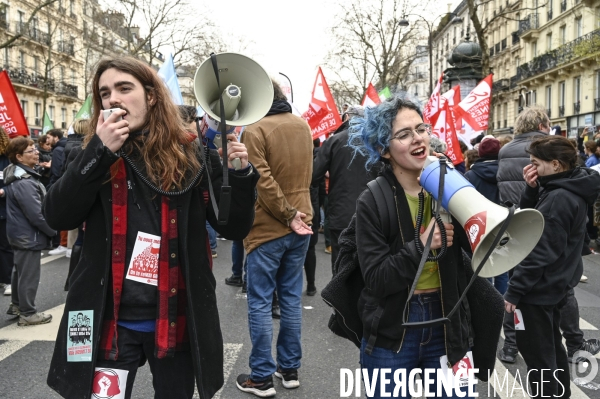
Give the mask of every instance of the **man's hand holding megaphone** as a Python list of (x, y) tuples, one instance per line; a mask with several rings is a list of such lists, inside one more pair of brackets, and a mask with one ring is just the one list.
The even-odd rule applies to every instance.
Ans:
[[(248, 159), (248, 155), (246, 145), (238, 141), (237, 137), (233, 134), (227, 134), (227, 153), (228, 161), (227, 159), (229, 169), (236, 169), (232, 162), (236, 159), (239, 159), (241, 163), (241, 171), (247, 168), (249, 164)], [(222, 156), (222, 148), (219, 148), (218, 151), (220, 156)]]

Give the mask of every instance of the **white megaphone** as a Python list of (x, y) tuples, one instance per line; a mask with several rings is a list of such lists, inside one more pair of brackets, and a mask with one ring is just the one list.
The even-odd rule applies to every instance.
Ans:
[[(203, 62), (197, 70), (194, 79), (194, 90), (196, 98), (199, 104), (206, 113), (201, 126), (201, 134), (205, 137), (212, 148), (220, 148), (222, 144), (221, 134), (218, 130), (218, 125), (221, 120), (219, 97), (223, 93), (224, 107), (224, 117), (227, 127), (227, 133), (231, 133), (236, 126), (245, 126), (255, 123), (266, 115), (272, 105), (274, 95), (272, 82), (266, 71), (255, 61), (243, 55), (235, 53), (222, 53), (216, 55), (221, 91), (218, 85), (211, 59), (209, 58)], [(237, 170), (241, 167), (239, 159), (235, 159), (233, 163)]]
[[(482, 195), (457, 171), (449, 165), (445, 176), (442, 207), (447, 210), (456, 218), (466, 231), (473, 252), (472, 261), (473, 270), (477, 268), (492, 244), (509, 212), (507, 208), (498, 205), (488, 200)], [(479, 273), (480, 277), (492, 277), (497, 276), (513, 268), (529, 254), (537, 244), (542, 234), (544, 227), (544, 220), (542, 214), (534, 209), (518, 209), (514, 214), (508, 226), (496, 247)], [(437, 200), (438, 196), (440, 169), (440, 159), (430, 155), (426, 161), (419, 183)]]

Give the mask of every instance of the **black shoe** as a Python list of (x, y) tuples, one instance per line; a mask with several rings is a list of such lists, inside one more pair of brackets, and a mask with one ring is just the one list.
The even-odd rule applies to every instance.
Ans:
[(312, 285), (313, 286), (309, 285), (310, 286), (307, 286), (306, 294), (309, 296), (314, 296), (317, 292), (316, 286)]
[(281, 318), (280, 307), (278, 304), (274, 304), (272, 307), (272, 318), (275, 319), (279, 319)]
[(289, 370), (284, 372), (278, 367), (277, 371), (273, 374), (282, 380), (283, 387), (287, 389), (291, 389), (298, 388), (300, 385), (298, 378), (298, 373), (296, 369)]
[(597, 339), (589, 339), (584, 341), (580, 348), (576, 351), (568, 353), (568, 362), (577, 364), (586, 360), (586, 358), (582, 356), (578, 356), (577, 358), (573, 358), (574, 354), (578, 351), (586, 352), (593, 356), (600, 352), (600, 341)]
[(509, 347), (503, 347), (498, 353), (498, 357), (502, 362), (509, 363), (514, 363), (516, 362), (516, 358), (518, 354), (518, 349)]
[(255, 382), (251, 380), (250, 375), (246, 374), (241, 374), (237, 377), (236, 384), (237, 388), (245, 392), (251, 393), (259, 397), (272, 397), (276, 395), (276, 392), (274, 388), (273, 382), (271, 376), (268, 380), (261, 382)]
[(6, 313), (9, 315), (14, 316), (18, 316), (20, 315), (20, 311), (18, 307), (12, 303), (10, 303), (9, 307)]
[(242, 276), (231, 275), (233, 276), (226, 278), (225, 279), (225, 284), (228, 285), (232, 286), (241, 287), (243, 286)]
[(247, 283), (248, 282), (244, 281), (242, 287), (242, 293), (246, 294), (247, 292)]

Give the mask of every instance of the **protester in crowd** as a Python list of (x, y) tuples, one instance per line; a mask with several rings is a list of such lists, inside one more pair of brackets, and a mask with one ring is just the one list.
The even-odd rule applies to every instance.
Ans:
[(49, 323), (53, 317), (37, 311), (35, 300), (40, 281), (41, 265), (41, 250), (47, 247), (49, 243), (49, 238), (57, 233), (47, 223), (42, 212), (42, 203), (46, 194), (46, 190), (40, 181), (40, 176), (34, 169), (39, 160), (38, 150), (31, 139), (20, 136), (9, 141), (6, 153), (12, 165), (5, 168), (3, 173), (5, 188), (0, 190), (0, 196), (6, 197), (7, 207), (7, 234), (8, 240), (14, 251), (14, 266), (11, 285), (12, 289), (11, 303), (6, 314), (19, 317), (18, 325), (25, 326)]
[[(600, 193), (600, 175), (590, 170), (576, 167), (577, 152), (568, 140), (561, 136), (544, 136), (532, 141), (527, 151), (530, 155), (531, 164), (524, 167), (522, 176), (527, 184), (520, 201), (520, 209), (534, 208), (543, 214), (545, 223), (543, 234), (533, 251), (516, 266), (510, 279), (508, 289), (505, 294), (506, 310), (510, 314), (517, 310), (515, 324), (523, 325), (527, 328), (516, 328), (517, 346), (527, 365), (530, 388), (549, 396), (570, 398), (569, 366), (560, 331), (560, 309), (567, 301), (567, 292), (577, 285), (583, 271), (581, 255), (585, 234), (584, 224), (587, 216), (586, 210), (596, 199)], [(548, 370), (553, 377), (544, 379), (542, 370)]]
[(370, 171), (366, 171), (365, 166), (366, 158), (359, 154), (354, 156), (353, 151), (347, 146), (348, 136), (348, 128), (353, 118), (364, 116), (364, 110), (362, 106), (355, 105), (348, 108), (346, 112), (347, 119), (323, 144), (318, 151), (313, 165), (312, 184), (318, 184), (329, 171), (329, 188), (327, 196), (327, 214), (332, 256), (331, 260), (332, 270), (339, 251), (339, 245), (338, 240), (341, 233), (348, 225), (355, 211), (356, 200), (360, 194), (366, 187), (368, 182), (372, 180), (377, 176), (378, 168), (374, 168)]
[(503, 135), (496, 138), (499, 140), (501, 148), (505, 145), (509, 143), (513, 140), (513, 136), (511, 135)]
[[(254, 124), (247, 126), (241, 138), (248, 148), (249, 158), (261, 174), (257, 187), (258, 195), (256, 215), (252, 229), (244, 241), (247, 257), (247, 288), (248, 318), (252, 347), (249, 360), (250, 374), (240, 374), (235, 381), (238, 389), (264, 398), (275, 395), (272, 376), (280, 377), (285, 388), (295, 388), (299, 386), (298, 371), (302, 355), (301, 342), (303, 267), (310, 237), (312, 214), (309, 189), (312, 171), (312, 141), (310, 128), (304, 120), (292, 114), (292, 109), (278, 84), (273, 81), (274, 97), (271, 108), (265, 117)], [(279, 297), (281, 315), (277, 349), (276, 364), (271, 353), (273, 329), (271, 308), (275, 289)]]
[(9, 142), (9, 138), (4, 129), (0, 127), (0, 288), (6, 296), (12, 295), (11, 280), (11, 275), (14, 263), (13, 258), (13, 251), (7, 236), (7, 221), (6, 198), (3, 192), (5, 184), (4, 180), (3, 171), (10, 163), (7, 153), (7, 149)]
[(50, 180), (51, 172), (52, 151), (52, 147), (48, 139), (48, 135), (40, 135), (37, 142), (37, 146), (39, 153), (39, 158), (38, 171), (42, 177), (40, 181), (47, 187)]
[(50, 182), (49, 183), (48, 188), (58, 180), (62, 175), (63, 168), (63, 164), (65, 159), (65, 148), (67, 143), (67, 139), (64, 135), (64, 132), (60, 129), (51, 129), (46, 133), (47, 137), (47, 141), (51, 144), (52, 148), (52, 162)]
[[(312, 296), (316, 295), (317, 291), (315, 282), (317, 261), (316, 252), (316, 245), (318, 242), (319, 229), (320, 223), (319, 200), (319, 192), (320, 182), (316, 182), (312, 181), (310, 187), (310, 196), (313, 216), (312, 225), (312, 235), (310, 238), (304, 265), (304, 269), (306, 276), (307, 288), (306, 293), (308, 296)], [(313, 165), (320, 148), (321, 142), (319, 138), (313, 140)]]
[[(356, 239), (358, 259), (365, 284), (358, 305), (364, 329), (360, 357), (361, 366), (371, 378), (377, 370), (390, 369), (393, 376), (396, 370), (404, 369), (407, 377), (415, 368), (441, 369), (440, 358), (447, 354), (449, 365), (457, 364), (469, 352), (472, 339), (469, 304), (465, 301), (450, 319), (450, 323), (425, 329), (403, 327), (403, 310), (409, 303), (408, 322), (428, 321), (439, 318), (453, 308), (467, 284), (466, 270), (471, 266), (464, 264), (461, 248), (470, 253), (471, 249), (464, 231), (458, 222), (444, 223), (447, 239), (447, 254), (438, 261), (427, 262), (419, 279), (413, 296), (409, 298), (408, 294), (415, 278), (420, 257), (415, 240), (415, 222), (418, 212), (419, 194), (424, 193), (423, 229), (418, 237), (424, 245), (431, 230), (435, 229), (431, 246), (435, 251), (442, 247), (442, 234), (432, 218), (432, 196), (423, 192), (418, 180), (429, 152), (431, 126), (423, 123), (421, 110), (414, 104), (397, 96), (365, 111), (365, 116), (352, 120), (348, 145), (367, 158), (367, 169), (382, 160), (385, 165), (382, 174), (391, 186), (398, 211), (400, 232), (395, 239), (385, 237), (374, 197), (368, 188), (359, 196), (356, 206)], [(373, 398), (389, 397), (394, 384), (387, 385), (384, 392), (381, 379), (377, 377)], [(437, 381), (434, 377), (428, 391), (436, 392)], [(376, 339), (373, 347), (368, 343), (371, 336)], [(372, 318), (379, 317), (377, 329)], [(376, 312), (382, 306), (383, 312)], [(390, 246), (388, 239), (394, 240)]]
[(471, 167), (476, 161), (479, 157), (479, 154), (477, 149), (473, 149), (471, 150), (467, 150), (465, 153), (465, 173), (469, 171)]
[[(497, 177), (500, 202), (518, 205), (520, 203), (521, 195), (526, 185), (523, 176), (523, 168), (531, 162), (527, 150), (533, 139), (547, 136), (550, 129), (550, 122), (545, 109), (539, 106), (526, 107), (515, 120), (514, 139), (509, 143), (502, 147), (498, 155), (499, 163)], [(499, 349), (498, 357), (502, 362), (514, 363), (518, 354), (514, 325), (513, 315), (506, 313), (504, 323), (504, 332), (505, 338), (503, 348)]]
[(597, 145), (595, 141), (589, 140), (584, 143), (585, 154), (587, 157), (585, 164), (586, 167), (590, 168), (596, 165), (600, 164), (600, 159), (598, 158), (597, 151), (598, 146)]
[[(86, 222), (86, 237), (82, 259), (73, 272), (48, 377), (48, 385), (64, 397), (88, 397), (102, 387), (107, 376), (98, 369), (121, 373), (123, 398), (130, 398), (138, 367), (148, 360), (153, 377), (154, 398), (193, 398), (195, 381), (200, 397), (211, 397), (223, 386), (223, 347), (216, 301), (215, 285), (206, 244), (205, 220), (209, 219), (222, 235), (241, 240), (250, 229), (254, 215), (255, 184), (258, 178), (257, 172), (248, 162), (245, 145), (235, 142), (228, 142), (228, 166), (233, 158), (240, 158), (242, 169), (237, 171), (230, 170), (231, 202), (228, 225), (219, 225), (207, 194), (209, 177), (196, 141), (191, 140), (166, 87), (153, 69), (141, 61), (128, 57), (101, 59), (91, 81), (93, 108), (91, 123), (95, 133), (85, 137), (83, 150), (68, 168), (64, 176), (52, 186), (44, 203), (44, 212), (50, 225), (62, 230), (72, 229)], [(85, 310), (93, 314), (93, 359), (85, 362), (73, 362), (67, 350), (69, 313)], [(213, 180), (213, 187), (218, 201), (222, 187)], [(213, 165), (210, 176), (219, 176), (221, 165)], [(116, 110), (105, 120), (101, 111), (111, 108)]]

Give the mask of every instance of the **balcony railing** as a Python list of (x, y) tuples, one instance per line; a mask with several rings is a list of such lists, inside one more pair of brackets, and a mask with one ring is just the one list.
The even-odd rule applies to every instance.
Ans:
[(518, 31), (514, 31), (516, 32), (512, 32), (512, 44), (513, 46), (518, 44), (520, 40), (519, 33), (518, 35)]
[(489, 52), (490, 50), (490, 57), (494, 55), (494, 47), (492, 47), (494, 46), (490, 47)]
[(503, 40), (502, 38), (501, 45), (501, 49), (504, 50), (507, 48), (507, 40), (505, 37)]
[(522, 20), (519, 21), (519, 28), (518, 32), (519, 36), (528, 31), (534, 29), (538, 29), (539, 27), (539, 20), (538, 15), (537, 13), (533, 13), (528, 15), (526, 19)]
[(567, 8), (567, 2), (568, 1), (565, 0), (561, 1), (560, 5), (561, 13), (565, 12)]
[(576, 101), (578, 102), (574, 102), (574, 106), (573, 109), (575, 114), (579, 114), (580, 110), (580, 101)]
[(566, 63), (570, 62), (575, 59), (584, 56), (590, 55), (598, 52), (600, 48), (600, 28), (568, 43), (534, 58), (533, 60), (528, 63), (522, 65), (518, 68), (517, 73), (522, 80), (536, 75)]
[[(30, 74), (23, 70), (18, 68), (15, 69), (11, 68), (7, 65), (3, 68), (8, 71), (8, 74), (12, 82), (13, 83), (25, 85), (43, 90), (45, 88), (49, 91), (55, 92), (55, 83), (54, 79), (50, 78), (46, 80), (43, 76), (40, 76), (35, 73)], [(78, 87), (72, 86), (76, 89)]]
[(549, 109), (546, 109), (546, 112), (548, 116), (548, 118), (551, 118), (551, 111), (553, 110)]
[(599, 111), (600, 109), (600, 98), (596, 98), (595, 100), (594, 98), (594, 109), (595, 111)]
[(65, 53), (74, 56), (74, 46), (72, 43), (68, 43), (66, 42), (62, 41), (57, 43), (57, 51)]
[(500, 79), (496, 81), (493, 82), (493, 84), (492, 88), (494, 92), (501, 90), (508, 90), (510, 87), (510, 80), (505, 78), (504, 79)]
[(55, 91), (57, 94), (64, 95), (77, 98), (78, 94), (78, 88), (77, 86), (64, 83), (58, 83)]
[(565, 106), (563, 105), (558, 107), (559, 113), (559, 117), (564, 117), (565, 113)]
[(509, 88), (512, 89), (516, 87), (519, 79), (519, 76), (516, 75), (512, 77), (511, 76), (510, 81)]

